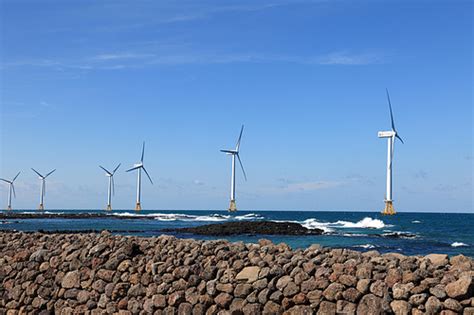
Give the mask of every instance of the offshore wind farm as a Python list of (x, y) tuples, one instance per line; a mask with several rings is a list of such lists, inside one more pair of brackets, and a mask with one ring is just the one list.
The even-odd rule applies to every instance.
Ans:
[(473, 56), (472, 52), (474, 11), (473, 1), (341, 1), (287, 0), (125, 1), (2, 0), (0, 12), (0, 314), (62, 314), (291, 315), (474, 314), (474, 233)]

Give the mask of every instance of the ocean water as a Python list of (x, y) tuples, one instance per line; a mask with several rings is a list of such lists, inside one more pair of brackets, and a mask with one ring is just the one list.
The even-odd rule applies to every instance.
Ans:
[[(319, 228), (325, 231), (323, 235), (315, 236), (281, 236), (259, 235), (240, 235), (225, 238), (231, 241), (256, 242), (262, 238), (270, 239), (275, 243), (285, 242), (293, 248), (304, 248), (313, 244), (341, 248), (348, 248), (364, 251), (376, 249), (381, 252), (397, 252), (409, 255), (424, 255), (430, 253), (445, 253), (450, 255), (463, 254), (474, 258), (474, 214), (418, 213), (399, 213), (394, 216), (384, 216), (376, 212), (277, 211), (240, 211), (233, 213), (222, 211), (211, 211), (145, 210), (138, 213), (131, 211), (115, 211), (108, 213), (106, 217), (87, 219), (66, 219), (62, 218), (44, 219), (9, 219), (0, 222), (0, 229), (29, 231), (44, 230), (81, 230), (92, 229), (96, 230), (107, 229), (119, 234), (146, 236), (157, 236), (163, 234), (160, 230), (167, 228), (175, 228), (230, 221), (241, 221), (264, 220), (297, 222), (308, 228)], [(103, 210), (54, 210), (45, 213), (103, 213)], [(219, 239), (219, 237), (207, 237), (188, 234), (168, 233), (183, 238), (208, 239)], [(21, 210), (17, 212), (37, 213), (36, 210), (27, 211)], [(133, 216), (133, 218), (120, 219), (120, 216)]]

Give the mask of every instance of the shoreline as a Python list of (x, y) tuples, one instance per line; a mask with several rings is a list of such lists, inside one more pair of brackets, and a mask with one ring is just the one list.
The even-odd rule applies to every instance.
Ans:
[(107, 231), (99, 233), (55, 234), (12, 232), (0, 232), (0, 281), (0, 309), (15, 315), (17, 311), (70, 314), (74, 312), (137, 314), (141, 312), (163, 314), (333, 314), (340, 312), (347, 314), (380, 314), (392, 312), (396, 314), (474, 314), (474, 259), (460, 255), (449, 257), (443, 254), (433, 254), (425, 256), (406, 256), (396, 253), (381, 254), (376, 251), (362, 252), (345, 249), (335, 249), (313, 245), (305, 249), (293, 250), (284, 243), (276, 244), (264, 239), (257, 244), (217, 240), (207, 241), (177, 238), (172, 236), (145, 237), (114, 235)]

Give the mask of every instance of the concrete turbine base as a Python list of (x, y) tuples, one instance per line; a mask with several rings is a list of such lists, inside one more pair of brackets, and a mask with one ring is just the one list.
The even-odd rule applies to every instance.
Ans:
[(111, 211), (112, 209), (111, 205), (107, 205), (106, 209), (107, 211)]
[(38, 208), (38, 210), (39, 210), (43, 211), (44, 209), (44, 208), (43, 204), (40, 204)]
[(229, 209), (227, 209), (231, 212), (233, 212), (237, 211), (237, 209), (236, 205), (235, 200), (231, 200), (230, 203)]
[(135, 211), (141, 211), (142, 210), (141, 205), (140, 203), (136, 203)]
[(386, 200), (385, 203), (385, 207), (383, 211), (382, 212), (383, 215), (395, 215), (396, 213), (393, 207), (393, 204), (391, 200)]

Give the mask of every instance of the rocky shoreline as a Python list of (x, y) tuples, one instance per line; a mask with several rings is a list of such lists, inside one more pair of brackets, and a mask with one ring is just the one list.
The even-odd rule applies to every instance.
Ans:
[(345, 249), (332, 249), (314, 245), (304, 250), (292, 250), (285, 244), (276, 245), (267, 240), (262, 240), (257, 244), (232, 243), (224, 240), (202, 241), (164, 236), (150, 238), (114, 235), (106, 231), (100, 233), (78, 234), (55, 234), (8, 232), (0, 232), (0, 314), (197, 314), (426, 314), (474, 314), (474, 263), (472, 259), (461, 255), (450, 257), (440, 254), (424, 256), (406, 256), (394, 253), (382, 255), (375, 251), (362, 253)]

